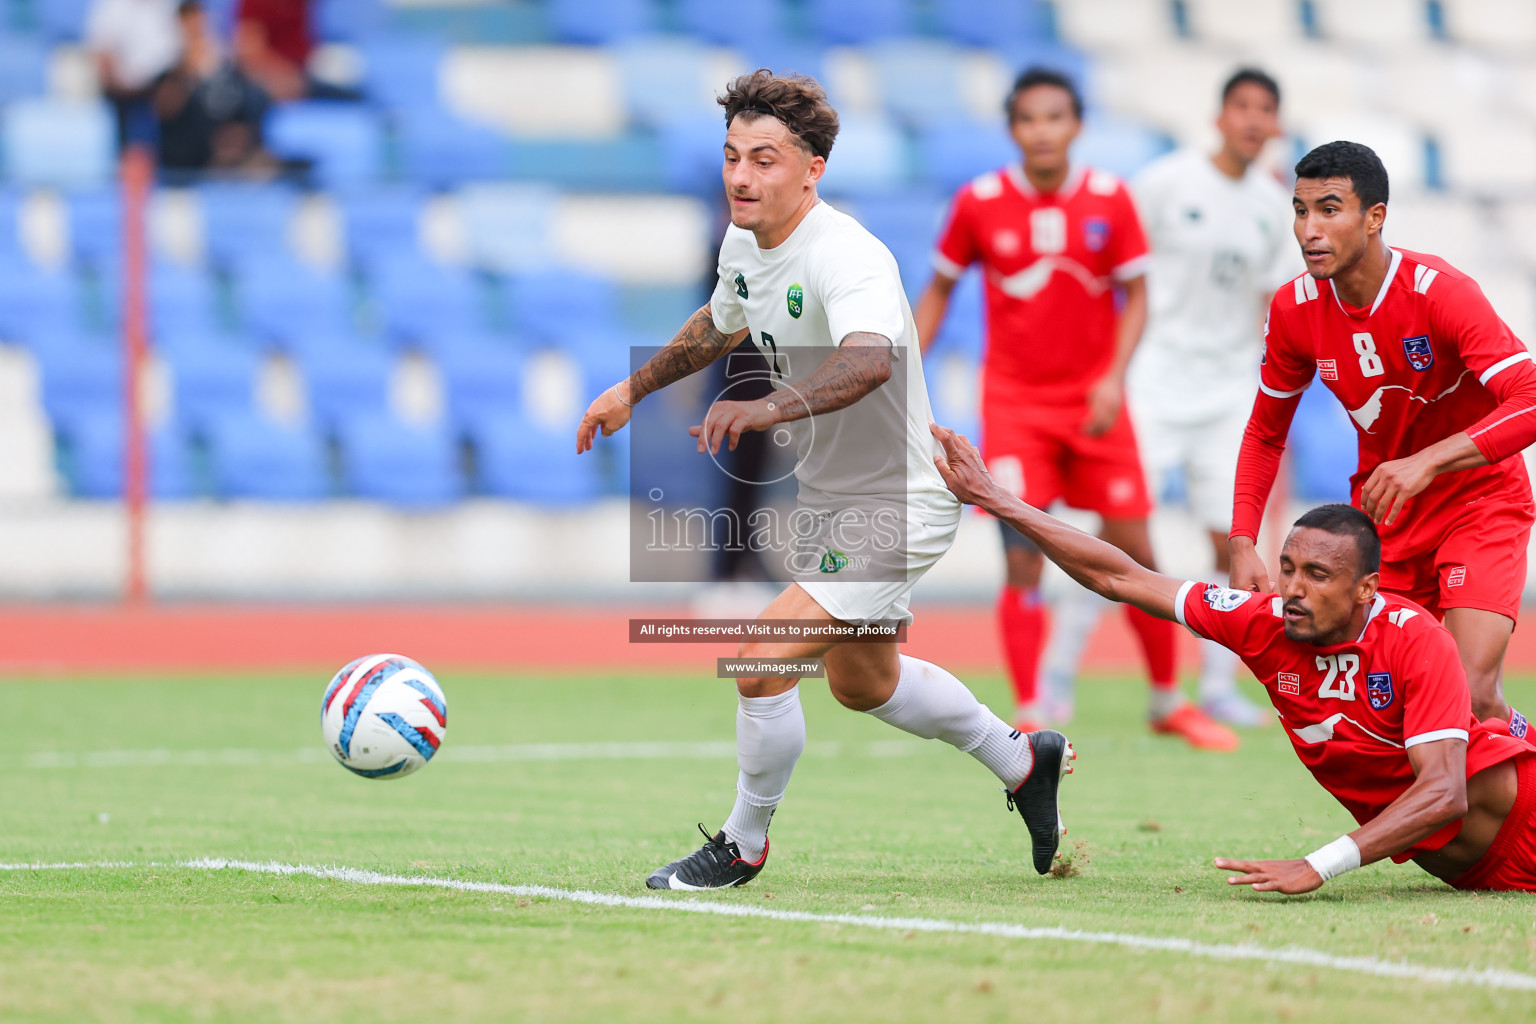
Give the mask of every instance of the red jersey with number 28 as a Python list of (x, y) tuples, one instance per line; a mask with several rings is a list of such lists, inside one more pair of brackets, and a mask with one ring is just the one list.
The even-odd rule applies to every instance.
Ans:
[[(1415, 777), (1406, 751), (1417, 744), (1445, 739), (1467, 740), (1466, 777), (1536, 748), (1476, 720), (1472, 714), (1468, 685), (1452, 636), (1428, 611), (1405, 599), (1378, 593), (1357, 641), (1324, 647), (1289, 639), (1284, 632), (1280, 597), (1186, 581), (1175, 602), (1176, 618), (1193, 632), (1237, 653), (1265, 688), (1301, 762), (1362, 825), (1376, 817), (1412, 784)], [(1460, 830), (1456, 821), (1392, 858), (1399, 862), (1446, 845)]]
[(1018, 165), (980, 175), (957, 192), (933, 258), (938, 272), (957, 279), (971, 263), (980, 263), (985, 271), (988, 338), (984, 365), (983, 410), (989, 415), (1006, 412), (1012, 403), (1071, 407), (1085, 402), (1089, 387), (1105, 374), (1113, 355), (1116, 317), (1113, 284), (1144, 275), (1150, 250), (1129, 190), (1119, 178), (1108, 172), (1074, 166), (1059, 189), (1047, 194), (1035, 190)]
[(1285, 399), (1308, 387), (1315, 374), (1347, 409), (1359, 438), (1359, 464), (1350, 482), (1357, 507), (1361, 487), (1379, 463), (1404, 458), (1465, 429), (1492, 464), (1438, 475), (1422, 493), (1408, 500), (1392, 525), (1379, 524), (1386, 558), (1396, 561), (1436, 546), (1450, 522), (1476, 500), (1527, 504), (1531, 499), (1530, 484), (1522, 458), (1496, 450), (1499, 431), (1528, 428), (1536, 413), (1529, 408), (1480, 430), (1471, 429), (1500, 404), (1494, 391), (1530, 369), (1528, 349), (1499, 318), (1474, 281), (1436, 257), (1392, 248), (1390, 266), (1380, 291), (1370, 308), (1348, 309), (1336, 296), (1332, 283), (1303, 275), (1278, 291), (1270, 306), (1261, 379), (1264, 394)]

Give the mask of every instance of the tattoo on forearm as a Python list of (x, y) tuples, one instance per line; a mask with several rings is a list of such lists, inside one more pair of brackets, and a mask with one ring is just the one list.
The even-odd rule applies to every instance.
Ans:
[(882, 336), (868, 333), (855, 333), (848, 336), (833, 354), (800, 383), (777, 391), (774, 400), (780, 405), (780, 420), (785, 421), (802, 419), (816, 414), (834, 411), (847, 407), (883, 385), (891, 376), (893, 352), (890, 341)]
[(688, 376), (707, 366), (732, 348), (738, 340), (737, 335), (722, 334), (715, 326), (710, 308), (707, 304), (696, 312), (670, 342), (650, 359), (628, 379), (632, 400), (637, 401), (642, 397)]

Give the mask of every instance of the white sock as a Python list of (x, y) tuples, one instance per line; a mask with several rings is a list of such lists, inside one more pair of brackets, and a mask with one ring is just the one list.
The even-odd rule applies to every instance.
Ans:
[(1050, 604), (1051, 622), (1047, 643), (1041, 659), (1040, 692), (1051, 699), (1068, 703), (1073, 700), (1074, 685), (1086, 645), (1111, 602), (1074, 582), (1069, 582), (1069, 588)]
[(1026, 738), (979, 702), (962, 682), (940, 666), (899, 654), (900, 672), (894, 693), (886, 703), (867, 712), (897, 728), (926, 739), (940, 739), (977, 759), (993, 772), (1011, 792), (1028, 776), (1033, 762), (1033, 753)]
[(775, 809), (783, 797), (797, 760), (805, 746), (806, 728), (798, 691), (796, 687), (778, 695), (757, 698), (738, 696), (737, 743), (739, 773), (736, 799), (732, 810), (722, 829), (728, 840), (736, 842), (743, 860), (755, 862), (761, 858), (766, 847), (768, 828)]
[[(1240, 660), (1238, 655), (1223, 646), (1203, 639), (1200, 643), (1201, 653), (1201, 665), (1198, 692), (1199, 698), (1202, 702), (1234, 693), (1236, 689), (1236, 670)], [(1216, 572), (1210, 581), (1225, 587), (1229, 584), (1227, 574)]]

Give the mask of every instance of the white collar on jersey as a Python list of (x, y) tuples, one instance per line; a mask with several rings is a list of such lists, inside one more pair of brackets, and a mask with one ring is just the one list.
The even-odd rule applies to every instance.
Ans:
[(1365, 624), (1360, 635), (1356, 642), (1358, 643), (1363, 641), (1364, 635), (1370, 624), (1385, 606), (1385, 598), (1378, 593), (1375, 597), (1366, 618)]
[[(1073, 195), (1083, 180), (1087, 169), (1084, 165), (1074, 163), (1070, 165), (1061, 186), (1052, 194), (1064, 201)], [(1009, 164), (1006, 171), (1014, 186), (1025, 196), (1034, 197), (1040, 194), (1027, 178), (1021, 164)]]
[[(1391, 254), (1389, 267), (1384, 280), (1374, 301), (1367, 315), (1373, 315), (1385, 299), (1389, 289), (1398, 272), (1402, 258), (1401, 251), (1388, 247)], [(1330, 278), (1329, 283), (1331, 292), (1340, 308), (1348, 316), (1348, 312), (1339, 298)]]

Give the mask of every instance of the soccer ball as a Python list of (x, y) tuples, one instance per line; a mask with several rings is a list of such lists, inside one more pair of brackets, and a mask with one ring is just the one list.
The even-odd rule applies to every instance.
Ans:
[(322, 727), (325, 744), (344, 768), (365, 778), (398, 779), (419, 770), (435, 755), (445, 737), (447, 712), (443, 691), (431, 673), (412, 659), (392, 654), (377, 654), (354, 660), (336, 674), (326, 689), (322, 704)]

